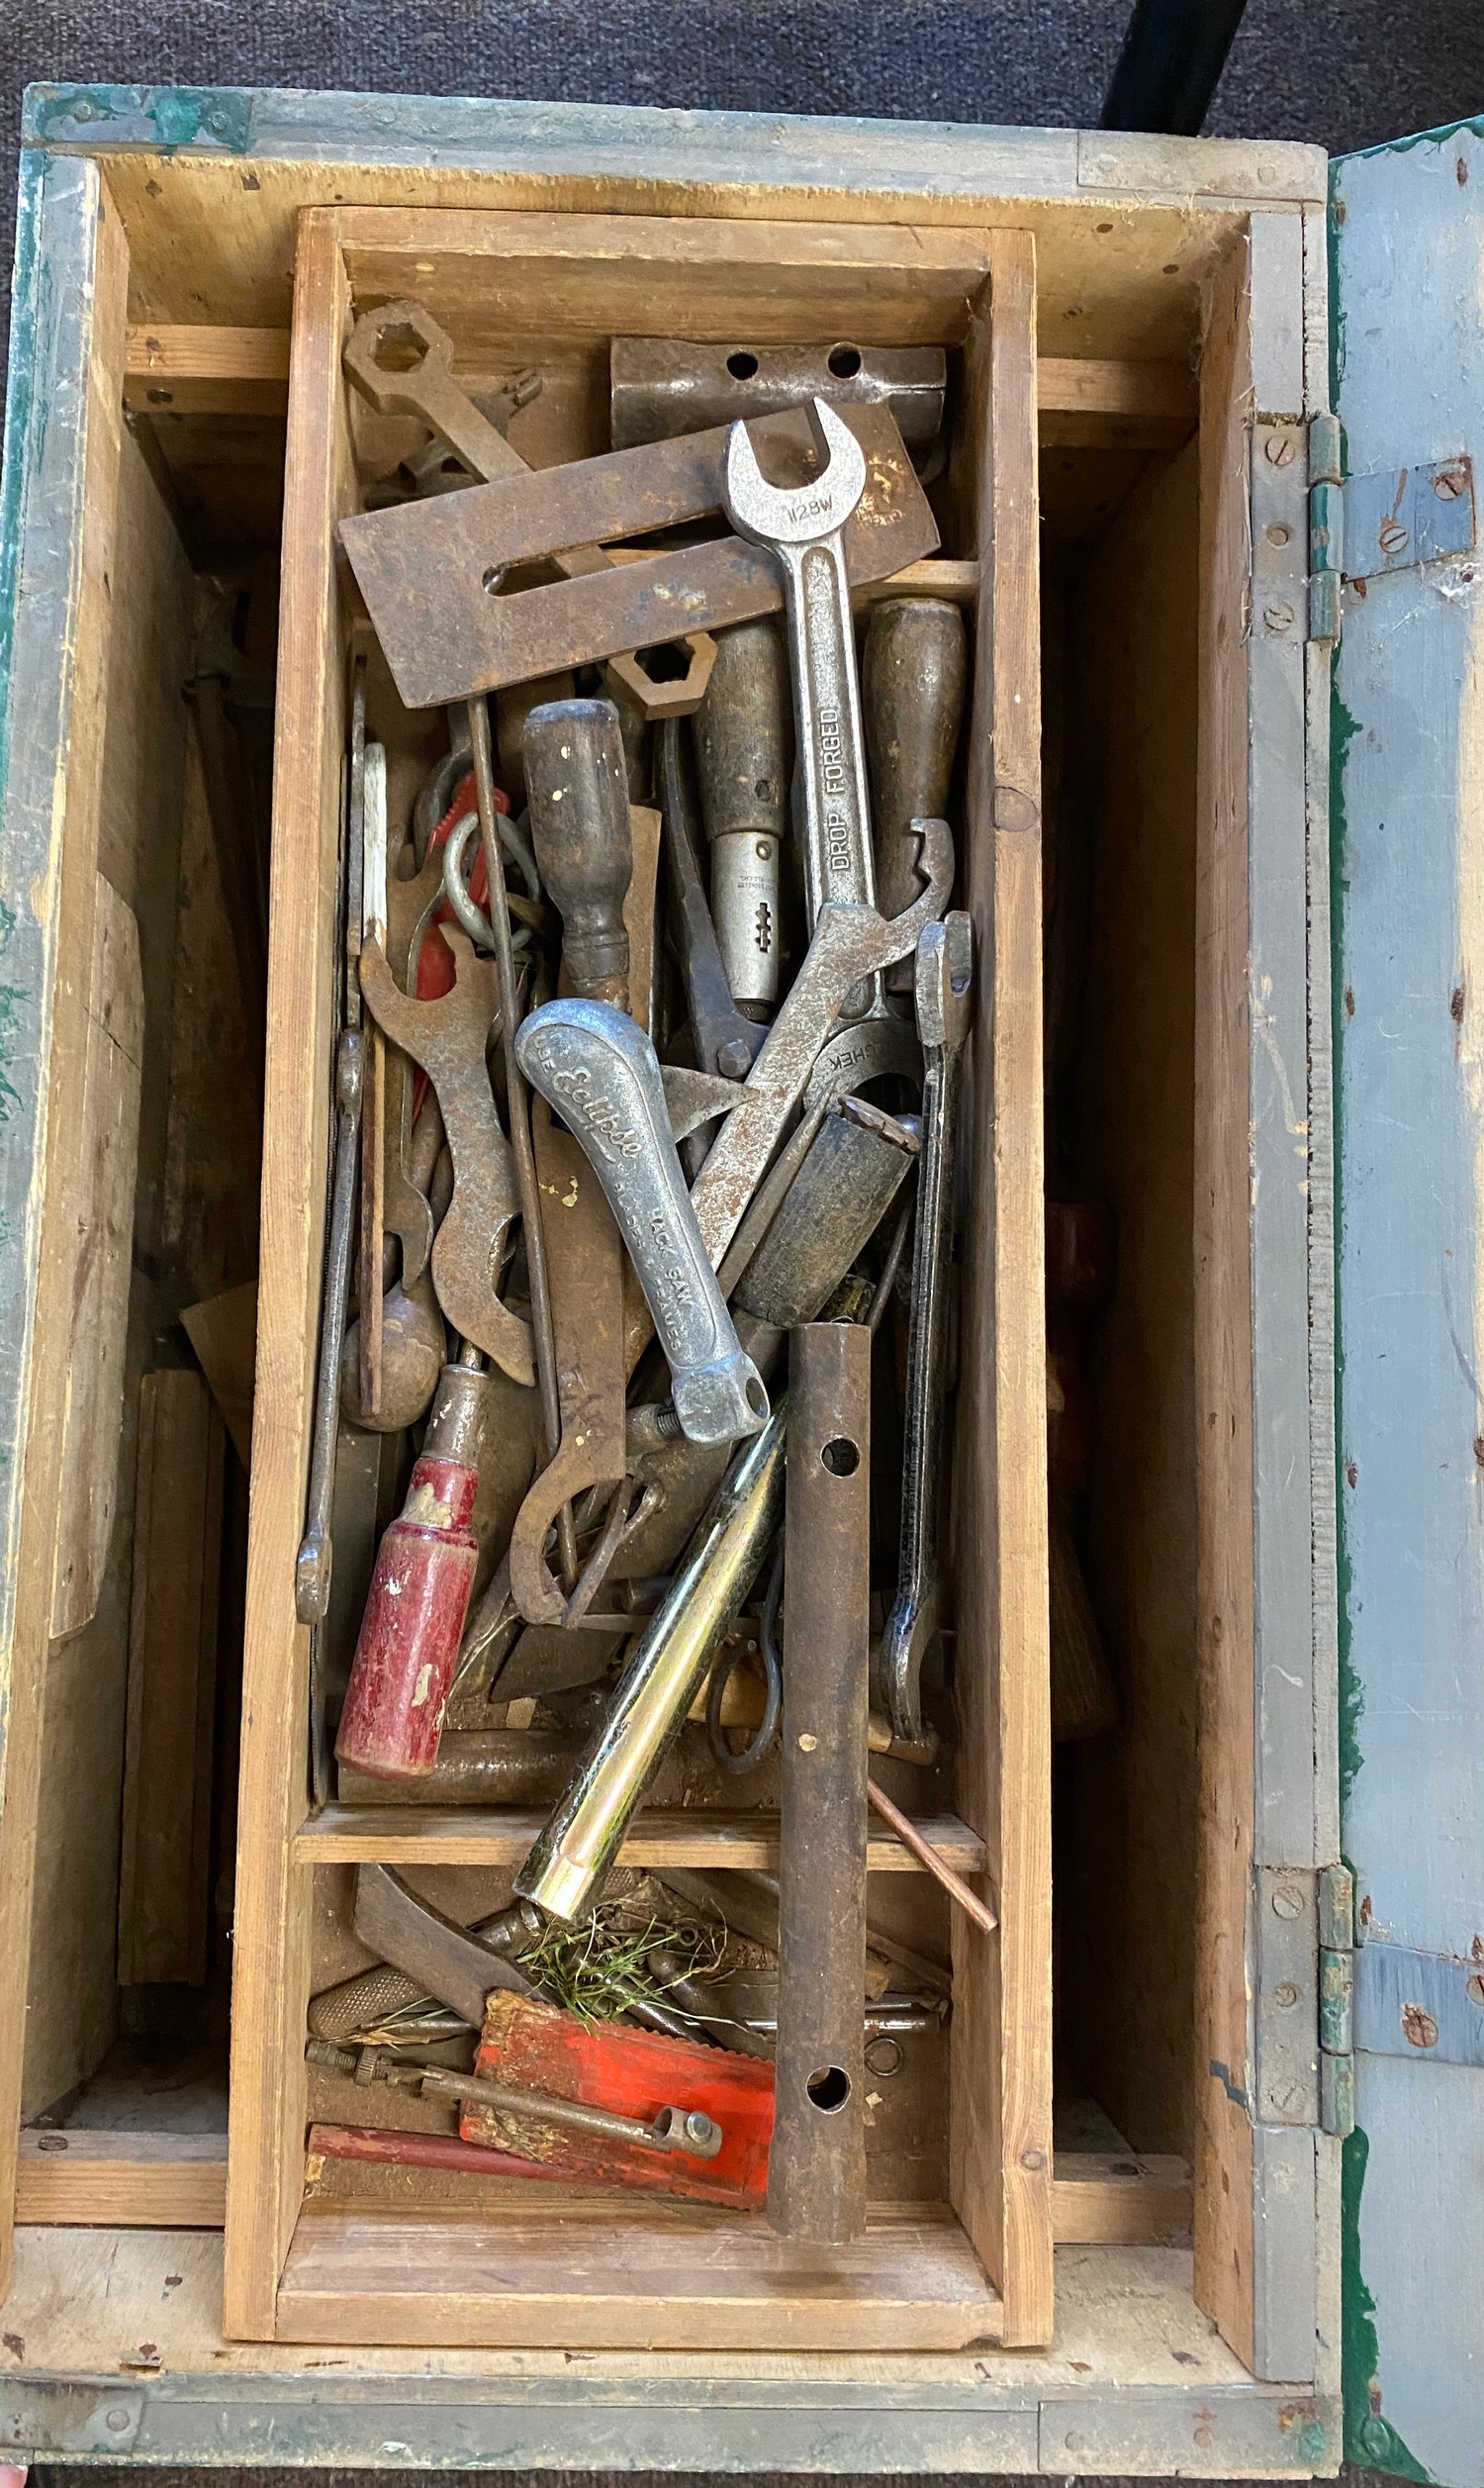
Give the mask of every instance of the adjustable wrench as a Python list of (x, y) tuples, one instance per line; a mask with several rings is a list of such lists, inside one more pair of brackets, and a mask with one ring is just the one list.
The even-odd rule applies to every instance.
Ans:
[(545, 1005), (524, 1020), (515, 1046), (522, 1073), (571, 1127), (595, 1168), (634, 1265), (672, 1373), (677, 1416), (689, 1440), (716, 1444), (756, 1432), (768, 1418), (768, 1395), (756, 1368), (740, 1347), (680, 1171), (653, 1044), (627, 1015), (610, 1005), (575, 998)]
[(898, 1590), (875, 1661), (881, 1697), (895, 1735), (915, 1743), (922, 1733), (919, 1685), (922, 1662), (938, 1626), (940, 1595), (937, 1555), (937, 1504), (942, 1452), (954, 1164), (960, 1061), (970, 1022), (974, 936), (969, 914), (957, 910), (924, 929), (916, 953), (916, 1011), (924, 1058), (921, 1148), (906, 1385), (905, 1449)]
[[(722, 481), (723, 510), (740, 535), (772, 553), (782, 569), (792, 667), (804, 818), (804, 885), (807, 923), (811, 933), (823, 905), (832, 899), (875, 908), (876, 896), (862, 719), (843, 527), (865, 492), (868, 464), (857, 437), (822, 398), (812, 400), (811, 419), (825, 465), (807, 485), (786, 490), (765, 480), (744, 423), (734, 423), (728, 438)], [(846, 1018), (881, 1017), (887, 1009), (878, 974), (847, 998)]]

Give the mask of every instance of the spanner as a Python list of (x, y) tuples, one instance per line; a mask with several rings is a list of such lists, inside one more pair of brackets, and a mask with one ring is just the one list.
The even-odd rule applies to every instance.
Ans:
[(622, 1234), (672, 1373), (675, 1406), (683, 1432), (695, 1443), (720, 1443), (757, 1432), (768, 1417), (768, 1395), (756, 1368), (740, 1347), (691, 1203), (671, 1134), (654, 1045), (625, 1013), (603, 1003), (573, 997), (544, 1005), (524, 1020), (515, 1042), (520, 1069), (574, 1132), (593, 1165)]
[(920, 1676), (923, 1659), (937, 1629), (940, 1605), (937, 1548), (937, 1503), (945, 1429), (943, 1404), (948, 1325), (948, 1292), (952, 1242), (952, 1206), (960, 1059), (970, 1023), (973, 974), (973, 927), (968, 913), (955, 911), (925, 928), (918, 943), (915, 967), (916, 1011), (924, 1058), (921, 1148), (907, 1362), (904, 1474), (897, 1593), (875, 1660), (880, 1695), (896, 1736), (914, 1742), (921, 1737)]
[[(728, 438), (722, 485), (723, 510), (740, 535), (772, 553), (782, 568), (792, 670), (804, 821), (804, 888), (807, 924), (811, 932), (826, 902), (839, 901), (875, 908), (876, 899), (864, 739), (843, 528), (866, 489), (867, 459), (854, 433), (822, 398), (813, 399), (810, 418), (824, 462), (818, 475), (803, 487), (780, 488), (765, 480), (744, 423), (734, 423)], [(879, 974), (846, 999), (845, 1018), (881, 1017), (887, 1009)]]
[(926, 819), (913, 824), (921, 839), (918, 869), (927, 884), (910, 909), (887, 922), (870, 907), (830, 901), (821, 910), (807, 954), (734, 1106), (697, 1178), (690, 1198), (708, 1253), (718, 1265), (776, 1152), (791, 1112), (805, 1093), (822, 1048), (829, 1042), (846, 996), (862, 981), (913, 952), (924, 927), (941, 914), (951, 890), (954, 870), (953, 841), (946, 821)]

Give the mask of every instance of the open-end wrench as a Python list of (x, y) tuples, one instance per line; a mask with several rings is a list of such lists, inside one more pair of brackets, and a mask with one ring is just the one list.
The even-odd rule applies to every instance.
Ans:
[[(841, 530), (865, 492), (868, 464), (857, 437), (823, 399), (811, 402), (811, 421), (825, 464), (807, 485), (784, 489), (766, 481), (744, 423), (735, 423), (728, 437), (722, 484), (723, 510), (740, 535), (775, 555), (783, 574), (792, 672), (804, 820), (804, 882), (806, 920), (812, 932), (822, 907), (831, 900), (875, 908), (876, 896), (863, 729), (848, 574)], [(886, 1008), (879, 974), (848, 998), (845, 1017), (881, 1016)]]
[(710, 1151), (691, 1195), (692, 1206), (713, 1264), (718, 1264), (776, 1152), (790, 1114), (803, 1096), (823, 1047), (829, 1042), (846, 996), (863, 981), (914, 950), (925, 926), (941, 915), (951, 890), (954, 868), (952, 837), (945, 821), (929, 819), (914, 823), (921, 840), (918, 868), (927, 883), (912, 907), (888, 922), (868, 906), (829, 902), (821, 910), (809, 949), (734, 1107)]
[(654, 1045), (626, 1014), (607, 1004), (574, 998), (548, 1004), (527, 1017), (515, 1040), (520, 1069), (577, 1136), (598, 1175), (640, 1281), (659, 1339), (671, 1367), (676, 1411), (683, 1431), (691, 1441), (716, 1444), (756, 1432), (768, 1418), (768, 1396), (756, 1368), (740, 1347), (686, 1189), (670, 1127)]
[(880, 1697), (896, 1736), (914, 1742), (921, 1736), (920, 1677), (923, 1659), (938, 1627), (940, 1601), (937, 1545), (937, 1506), (944, 1435), (943, 1389), (948, 1338), (948, 1292), (952, 1242), (952, 1205), (960, 1058), (972, 1015), (973, 930), (970, 915), (957, 910), (924, 929), (916, 953), (916, 1010), (924, 1057), (922, 1130), (907, 1365), (904, 1468), (898, 1588), (875, 1661)]
[(440, 1303), (449, 1320), (518, 1383), (530, 1383), (534, 1373), (530, 1326), (502, 1301), (497, 1291), (505, 1239), (521, 1207), (512, 1174), (510, 1145), (502, 1129), (486, 1066), (486, 1041), (502, 1013), (495, 969), (475, 957), (472, 945), (460, 927), (449, 925), (446, 935), (456, 963), (453, 992), (430, 1002), (408, 997), (398, 989), (379, 942), (362, 946), (361, 975), (363, 997), (382, 1029), (430, 1075), (438, 1097), (455, 1170), (455, 1193), (432, 1249), (431, 1271)]

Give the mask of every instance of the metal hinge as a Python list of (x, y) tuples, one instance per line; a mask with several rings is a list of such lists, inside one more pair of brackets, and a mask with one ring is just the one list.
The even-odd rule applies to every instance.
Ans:
[(1320, 2097), (1320, 2122), (1323, 2132), (1346, 2137), (1354, 2127), (1354, 1881), (1348, 1866), (1340, 1864), (1320, 1870), (1318, 1881)]
[(1341, 639), (1341, 590), (1344, 567), (1345, 526), (1342, 426), (1337, 416), (1326, 412), (1310, 419), (1308, 448), (1309, 515), (1309, 636), (1312, 641), (1333, 645)]

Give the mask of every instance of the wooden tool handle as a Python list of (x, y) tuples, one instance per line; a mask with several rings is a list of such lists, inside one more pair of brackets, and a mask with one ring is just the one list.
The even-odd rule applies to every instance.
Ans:
[(545, 704), (529, 713), (524, 728), (524, 764), (533, 844), (542, 882), (563, 915), (566, 979), (574, 995), (628, 1009), (629, 938), (622, 911), (633, 864), (625, 757), (616, 711), (608, 701), (582, 699)]

